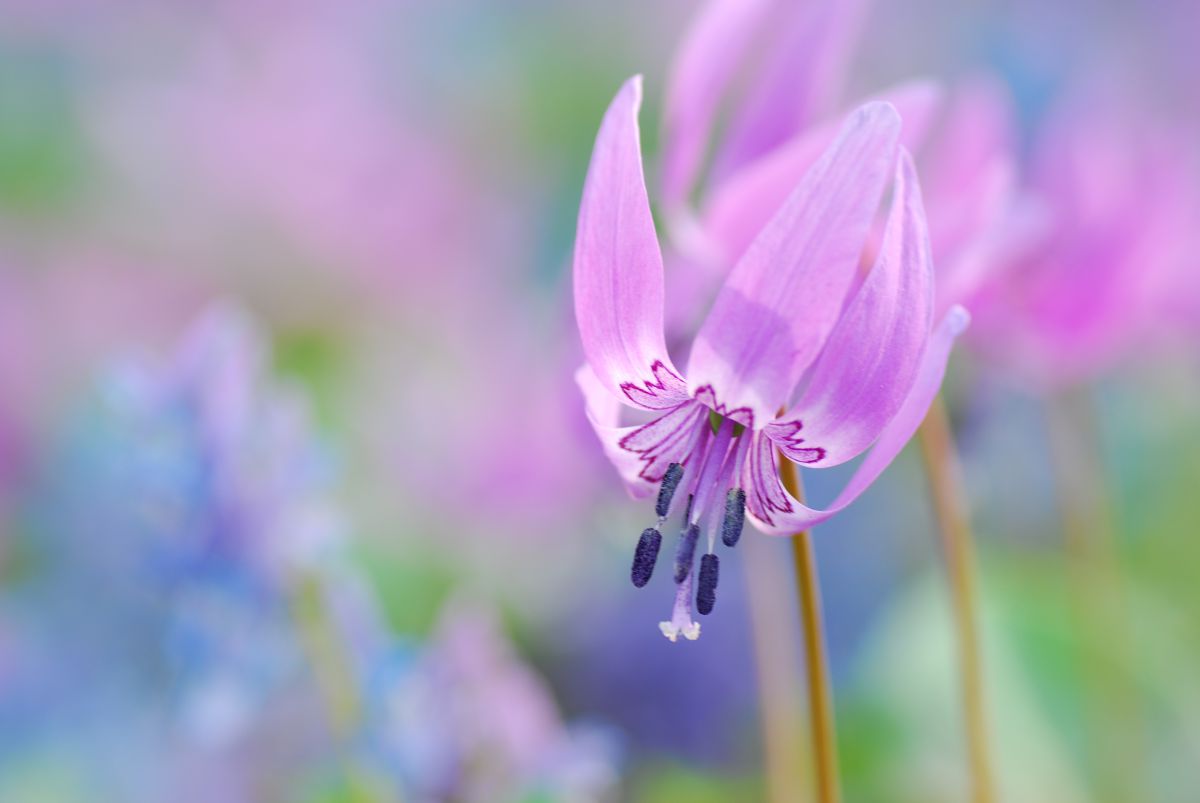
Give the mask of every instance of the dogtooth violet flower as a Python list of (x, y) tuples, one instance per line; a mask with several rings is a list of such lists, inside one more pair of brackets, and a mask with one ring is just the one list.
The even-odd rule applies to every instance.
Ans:
[[(984, 281), (1006, 270), (1019, 250), (1046, 226), (1040, 208), (1017, 183), (1015, 122), (1010, 98), (1001, 84), (977, 75), (944, 90), (936, 82), (917, 79), (886, 87), (857, 103), (845, 104), (842, 92), (849, 62), (870, 0), (828, 4), (789, 3), (782, 0), (710, 0), (696, 13), (672, 59), (664, 92), (660, 165), (660, 199), (670, 233), (668, 337), (679, 324), (694, 325), (695, 299), (709, 299), (725, 275), (838, 132), (844, 113), (869, 99), (890, 101), (905, 120), (900, 142), (915, 154), (921, 173), (937, 279), (935, 317), (960, 303), (970, 308), (973, 295)], [(718, 126), (719, 107), (729, 106), (727, 122)], [(706, 168), (704, 156), (711, 150), (711, 166)]]
[(1086, 86), (1070, 88), (1036, 130), (1025, 178), (1033, 194), (1046, 206), (1051, 223), (1042, 235), (1015, 254), (1013, 268), (984, 285), (972, 303), (979, 325), (972, 333), (981, 350), (1004, 372), (1036, 392), (1052, 392), (1100, 375), (1136, 354), (1144, 358), (1171, 326), (1172, 306), (1196, 295), (1195, 216), (1197, 205), (1195, 174), (1191, 172), (1194, 134), (1170, 118), (1143, 108), (1135, 100), (1106, 83), (1103, 89)]
[[(668, 639), (699, 637), (699, 626), (691, 617), (693, 586), (700, 614), (713, 610), (719, 574), (716, 537), (729, 547), (737, 543), (747, 516), (764, 533), (783, 536), (812, 526), (842, 511), (883, 471), (916, 429), (938, 389), (953, 340), (969, 321), (966, 311), (955, 306), (933, 330), (933, 278), (925, 220), (911, 157), (899, 144), (901, 119), (892, 105), (877, 101), (858, 108), (733, 268), (693, 342), (685, 371), (678, 368), (665, 347), (663, 263), (643, 177), (637, 116), (642, 92), (640, 76), (623, 85), (601, 123), (583, 192), (574, 255), (575, 312), (586, 359), (577, 376), (591, 422), (607, 454), (635, 497), (656, 492), (656, 523), (641, 534), (633, 559), (632, 580), (639, 588), (649, 581), (662, 545), (662, 529), (673, 510), (684, 509), (673, 569), (677, 588), (673, 615), (659, 626)], [(838, 497), (824, 511), (804, 506), (782, 486), (777, 455), (812, 469), (836, 466), (861, 454), (875, 444)], [(893, 197), (877, 259), (863, 277), (858, 267), (875, 212), (890, 182)], [(622, 406), (650, 414), (648, 423), (621, 426)]]
[[(711, 0), (700, 7), (675, 51), (664, 88), (659, 181), (661, 203), (673, 247), (690, 262), (690, 272), (725, 274), (787, 197), (800, 178), (836, 136), (845, 113), (861, 104), (847, 104), (842, 96), (849, 64), (868, 5), (866, 0), (827, 4), (800, 4), (777, 0)], [(903, 145), (916, 153), (942, 96), (936, 84), (920, 79), (885, 88), (871, 97), (893, 103), (906, 123), (901, 133)], [(727, 109), (728, 120), (720, 125), (721, 110)]]

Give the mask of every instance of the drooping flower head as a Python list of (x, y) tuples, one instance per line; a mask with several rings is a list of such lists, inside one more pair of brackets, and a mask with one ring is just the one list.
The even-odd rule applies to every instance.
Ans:
[[(710, 0), (694, 18), (676, 51), (665, 88), (661, 165), (662, 200), (674, 250), (685, 264), (669, 280), (686, 306), (694, 298), (711, 298), (711, 285), (722, 280), (822, 153), (836, 138), (849, 105), (842, 91), (867, 4), (866, 0), (824, 4), (797, 4), (771, 0)], [(1028, 236), (1032, 214), (1017, 187), (1012, 116), (1005, 91), (996, 82), (977, 77), (945, 92), (931, 80), (910, 80), (882, 89), (869, 97), (895, 105), (904, 121), (900, 143), (914, 153), (927, 178), (923, 193), (929, 211), (931, 249), (939, 272), (934, 314), (940, 317), (955, 304), (966, 304), (981, 280), (1009, 265), (1008, 253)], [(678, 297), (669, 303), (670, 323), (691, 322)], [(716, 125), (722, 105), (731, 107), (726, 126)], [(740, 97), (735, 90), (742, 79), (747, 87)], [(711, 151), (711, 167), (702, 170)]]
[(709, 137), (723, 99), (753, 51), (762, 56), (752, 89), (737, 107), (730, 129), (714, 156), (713, 179), (723, 179), (792, 139), (794, 135), (833, 112), (839, 101), (849, 55), (855, 42), (866, 3), (860, 0), (834, 4), (793, 4), (772, 0), (710, 0), (694, 19), (674, 57), (668, 83), (662, 126), (666, 145), (662, 163), (662, 194), (667, 207), (683, 204), (694, 189), (710, 146)]
[[(637, 76), (623, 85), (601, 123), (582, 198), (574, 259), (575, 312), (587, 362), (578, 375), (590, 419), (610, 458), (636, 497), (657, 491), (654, 525), (643, 532), (635, 554), (631, 579), (640, 587), (650, 579), (661, 545), (661, 531), (672, 511), (684, 511), (673, 574), (678, 585), (673, 616), (660, 626), (667, 638), (698, 638), (700, 626), (691, 619), (692, 590), (701, 614), (712, 612), (719, 572), (715, 544), (718, 533), (727, 547), (737, 544), (745, 515), (765, 534), (789, 534), (824, 521), (848, 505), (878, 476), (915, 430), (939, 386), (951, 343), (967, 322), (966, 312), (954, 307), (933, 331), (933, 278), (924, 213), (912, 160), (900, 143), (901, 120), (893, 105), (874, 101), (857, 109), (734, 266), (691, 346), (686, 369), (680, 371), (666, 349), (663, 331), (663, 265), (643, 177), (637, 116), (642, 82)], [(806, 468), (840, 465), (867, 450), (876, 444), (837, 499), (825, 511), (805, 507), (781, 485), (777, 452)], [(890, 182), (894, 195), (878, 256), (864, 278), (858, 268), (876, 211)], [(622, 406), (648, 414), (647, 424), (620, 426)]]

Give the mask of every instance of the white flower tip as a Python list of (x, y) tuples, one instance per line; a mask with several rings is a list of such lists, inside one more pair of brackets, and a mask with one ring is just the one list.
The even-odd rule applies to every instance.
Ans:
[(698, 639), (700, 635), (700, 624), (695, 622), (690, 623), (681, 628), (675, 626), (671, 621), (664, 621), (659, 623), (659, 628), (663, 635), (673, 643), (677, 641), (679, 635), (682, 634), (687, 640), (694, 641)]
[(956, 336), (962, 333), (968, 326), (971, 320), (970, 313), (963, 306), (955, 304), (946, 314), (944, 326), (945, 324), (952, 332)]
[(857, 129), (869, 126), (886, 127), (894, 130), (894, 134), (898, 136), (901, 125), (901, 120), (899, 112), (891, 102), (884, 100), (870, 100), (857, 107), (851, 114), (845, 128), (850, 129)]
[(628, 78), (622, 88), (623, 91), (627, 90), (633, 94), (633, 104), (636, 118), (637, 110), (641, 105), (643, 94), (643, 76), (640, 72)]

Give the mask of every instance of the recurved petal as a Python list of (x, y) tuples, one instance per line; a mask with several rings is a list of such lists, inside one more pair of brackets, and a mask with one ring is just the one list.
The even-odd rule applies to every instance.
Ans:
[[(844, 489), (828, 508), (819, 510), (804, 506), (783, 489), (776, 470), (778, 457), (773, 450), (760, 452), (760, 466), (752, 468), (754, 461), (748, 459), (742, 475), (747, 488), (747, 508), (756, 526), (767, 535), (788, 535), (820, 524), (846, 508), (870, 486), (899, 453), (922, 422), (941, 385), (949, 353), (955, 339), (967, 326), (970, 317), (963, 307), (954, 307), (947, 314), (934, 333), (925, 352), (916, 381), (900, 409), (885, 428)], [(771, 443), (764, 433), (755, 436), (761, 441)]]
[(895, 162), (901, 120), (891, 104), (877, 102), (864, 105), (849, 116), (838, 138), (803, 177), (798, 186), (736, 264), (699, 333), (691, 354), (687, 377), (694, 393), (710, 386), (719, 402), (729, 409), (748, 407), (759, 426), (774, 419), (776, 411), (787, 402), (796, 383), (823, 347), (842, 310), (845, 297), (853, 281), (872, 219)]
[(719, 179), (773, 150), (812, 124), (834, 111), (833, 103), (841, 96), (848, 61), (860, 30), (865, 0), (839, 0), (835, 2), (798, 2), (776, 2), (770, 30), (763, 35), (774, 37), (766, 43), (762, 69), (755, 72), (748, 96), (736, 112), (714, 160), (712, 174)]
[(957, 302), (969, 307), (972, 294), (994, 273), (1013, 265), (1011, 254), (1020, 249), (1021, 228), (1030, 217), (1028, 202), (1018, 193), (1014, 114), (1011, 101), (1003, 87), (991, 79), (976, 77), (955, 88), (921, 171), (930, 227), (930, 238), (938, 274), (937, 311), (944, 311)]
[[(584, 188), (579, 215), (574, 258), (574, 288), (576, 317), (586, 357), (600, 383), (616, 394), (626, 396), (633, 405), (657, 407), (668, 406), (663, 397), (682, 393), (683, 385), (668, 356), (663, 335), (664, 293), (663, 264), (644, 182), (637, 117), (642, 93), (640, 75), (626, 81), (607, 111), (598, 134)], [(657, 400), (653, 405), (644, 404), (647, 394)]]
[[(709, 244), (720, 252), (716, 261), (732, 265), (781, 206), (807, 171), (836, 137), (843, 119), (836, 118), (811, 126), (768, 154), (744, 166), (714, 187), (702, 212), (701, 228)], [(937, 85), (923, 81), (904, 84), (880, 93), (876, 98), (893, 104), (903, 120), (901, 143), (914, 152), (924, 139), (929, 122), (939, 107), (942, 95)]]
[(902, 149), (897, 165), (892, 205), (877, 261), (835, 328), (807, 380), (807, 388), (794, 408), (766, 428), (766, 433), (789, 458), (813, 467), (831, 467), (859, 455), (876, 439), (904, 401), (915, 380), (931, 330), (934, 284), (927, 226), (915, 169), (908, 153)]
[(704, 156), (719, 101), (736, 71), (749, 43), (759, 28), (774, 0), (711, 0), (695, 19), (677, 50), (668, 74), (662, 130), (663, 150), (661, 181), (661, 192), (664, 202), (671, 206), (682, 203), (691, 189)]
[(644, 465), (639, 456), (621, 447), (620, 442), (639, 428), (634, 426), (623, 427), (619, 426), (621, 402), (609, 392), (599, 380), (590, 366), (585, 364), (576, 371), (575, 379), (584, 398), (586, 415), (601, 444), (605, 454), (613, 464), (631, 496), (640, 499), (650, 494), (654, 489), (652, 484), (643, 479), (640, 473)]

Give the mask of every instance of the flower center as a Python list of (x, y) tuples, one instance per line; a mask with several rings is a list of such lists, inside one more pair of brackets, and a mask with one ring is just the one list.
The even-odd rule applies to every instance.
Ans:
[[(745, 426), (710, 410), (708, 417), (698, 416), (690, 452), (679, 462), (671, 463), (664, 474), (655, 503), (656, 525), (643, 531), (636, 548), (631, 571), (632, 583), (639, 588), (645, 586), (651, 579), (662, 543), (662, 530), (682, 493), (687, 494), (687, 504), (680, 525), (680, 534), (676, 545), (673, 578), (677, 587), (671, 620), (660, 623), (660, 629), (668, 639), (675, 641), (680, 634), (691, 641), (699, 637), (700, 627), (691, 617), (693, 586), (697, 611), (703, 615), (710, 614), (715, 605), (720, 562), (714, 551), (717, 531), (726, 547), (737, 545), (744, 525), (746, 494), (738, 485), (750, 438), (745, 432)], [(699, 573), (695, 571), (695, 555), (704, 535), (704, 551), (700, 559)]]

